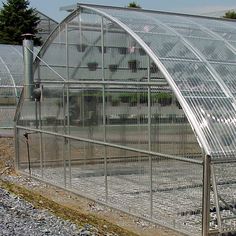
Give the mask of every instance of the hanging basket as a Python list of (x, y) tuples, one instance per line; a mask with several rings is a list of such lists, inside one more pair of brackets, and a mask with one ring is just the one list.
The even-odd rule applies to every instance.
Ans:
[(150, 68), (150, 72), (153, 73), (157, 73), (159, 69), (158, 69), (157, 65), (153, 62), (152, 61)]
[(77, 46), (77, 50), (80, 52), (84, 52), (86, 50), (87, 46), (86, 44), (78, 44)]
[(131, 60), (129, 61), (128, 62), (128, 67), (132, 72), (136, 72), (138, 68), (139, 62), (140, 61), (135, 60)]
[(109, 70), (112, 72), (116, 72), (118, 68), (118, 65), (116, 64), (110, 64), (109, 66)]
[(144, 55), (146, 55), (146, 53), (144, 49), (143, 48), (139, 48), (139, 54), (143, 56)]
[(98, 63), (96, 62), (89, 62), (91, 63), (87, 63), (88, 69), (91, 71), (96, 71), (98, 66)]
[(128, 49), (125, 47), (119, 47), (118, 50), (121, 55), (123, 55), (127, 54)]

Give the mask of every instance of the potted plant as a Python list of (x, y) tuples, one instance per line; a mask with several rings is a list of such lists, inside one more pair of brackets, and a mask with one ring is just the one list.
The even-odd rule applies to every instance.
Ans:
[(139, 64), (140, 63), (136, 60), (132, 60), (128, 61), (128, 67), (132, 72), (136, 72)]
[(120, 102), (119, 98), (112, 98), (111, 102), (112, 106), (117, 106), (121, 103)]
[(132, 94), (130, 98), (130, 104), (129, 102), (130, 106), (136, 106), (137, 104), (137, 94)]
[(158, 69), (157, 65), (153, 62), (152, 61), (150, 68), (150, 72), (153, 73), (157, 73), (159, 69)]
[(98, 67), (98, 63), (96, 62), (89, 62), (88, 64), (87, 62), (88, 69), (91, 71), (96, 71), (97, 67)]
[(149, 103), (148, 102), (148, 94), (146, 93), (142, 93), (144, 94), (140, 94), (140, 103), (145, 104)]
[(167, 106), (171, 104), (172, 102), (172, 98), (171, 94), (163, 92), (162, 92), (158, 94), (158, 103), (162, 106)]
[(130, 99), (130, 94), (126, 93), (121, 93), (119, 96), (120, 101), (123, 103), (128, 103)]
[(111, 64), (109, 65), (109, 69), (112, 73), (113, 72), (117, 71), (118, 65), (116, 64)]
[(87, 46), (86, 44), (78, 44), (77, 46), (77, 50), (80, 52), (84, 52), (86, 50)]
[(144, 49), (143, 48), (139, 48), (139, 54), (142, 55), (146, 55), (146, 53)]

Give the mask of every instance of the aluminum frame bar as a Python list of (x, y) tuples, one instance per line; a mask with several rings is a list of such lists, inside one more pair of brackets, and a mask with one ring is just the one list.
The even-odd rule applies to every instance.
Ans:
[(112, 147), (129, 151), (138, 152), (144, 154), (155, 156), (164, 157), (162, 158), (167, 158), (175, 160), (180, 161), (197, 164), (202, 165), (203, 165), (203, 161), (182, 157), (174, 156), (156, 152), (143, 150), (115, 144), (105, 142), (101, 141), (86, 139), (87, 138), (76, 137), (71, 135), (61, 134), (59, 133), (42, 130), (21, 126), (17, 125), (16, 128), (20, 129), (25, 130), (42, 133), (59, 137), (63, 137), (74, 140), (91, 143), (99, 145), (104, 145), (110, 147)]

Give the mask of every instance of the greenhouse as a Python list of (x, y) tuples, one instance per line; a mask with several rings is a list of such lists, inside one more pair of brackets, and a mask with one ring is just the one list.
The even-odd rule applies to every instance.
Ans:
[[(0, 44), (0, 91), (0, 127), (1, 133), (7, 133), (12, 134), (11, 130), (14, 126), (13, 121), (17, 102), (24, 84), (24, 77), (23, 54), (23, 50), (22, 46), (16, 45), (12, 45)], [(58, 23), (37, 10), (37, 14), (40, 19), (40, 23), (38, 27), (40, 31), (37, 36), (42, 38), (43, 43), (49, 35), (54, 29)], [(39, 50), (38, 47), (34, 47), (34, 51), (36, 54)]]
[(7, 128), (13, 128), (14, 125), (13, 122), (17, 101), (19, 97), (24, 83), (23, 78), (23, 63), (22, 46), (10, 45), (5, 45), (1, 44), (0, 47), (0, 105), (0, 129)]
[[(83, 4), (77, 6), (75, 10), (55, 29), (41, 49), (34, 63), (32, 76), (28, 75), (32, 82), (25, 86), (18, 105), (15, 117), (16, 153), (16, 163), (19, 170), (32, 176), (125, 212), (189, 235), (236, 235), (236, 65), (236, 22), (220, 19), (136, 9), (100, 6)], [(29, 54), (33, 53), (31, 48), (25, 47)]]

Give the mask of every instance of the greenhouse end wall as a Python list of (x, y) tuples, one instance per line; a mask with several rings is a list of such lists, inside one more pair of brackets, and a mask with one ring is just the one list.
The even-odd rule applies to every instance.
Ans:
[[(30, 175), (75, 192), (99, 202), (166, 226), (189, 235), (206, 235), (210, 232), (235, 232), (234, 206), (235, 166), (234, 159), (227, 154), (227, 161), (215, 155), (209, 158), (213, 161), (206, 162), (203, 157), (209, 157), (204, 147), (214, 147), (215, 138), (212, 142), (207, 139), (213, 134), (208, 133), (208, 128), (216, 129), (216, 123), (206, 128), (206, 123), (201, 123), (204, 119), (203, 114), (209, 117), (205, 111), (207, 98), (217, 86), (203, 62), (195, 61), (196, 53), (193, 53), (181, 36), (175, 43), (167, 44), (158, 38), (169, 36), (169, 28), (163, 26), (159, 19), (152, 25), (149, 18), (137, 19), (137, 12), (131, 10), (131, 16), (123, 20), (130, 27), (134, 27), (133, 22), (136, 22), (135, 32), (142, 34), (142, 40), (150, 39), (157, 40), (156, 48), (151, 41), (149, 50), (139, 41), (112, 18), (100, 13), (101, 9), (93, 10), (88, 7), (81, 7), (62, 22), (42, 49), (36, 61), (34, 79), (41, 98), (21, 96), (16, 115), (16, 161), (18, 169)], [(170, 81), (162, 67), (165, 64), (179, 90)], [(162, 65), (149, 53), (150, 48), (162, 59)], [(112, 14), (119, 16), (121, 9), (110, 9)], [(200, 124), (197, 130), (195, 125), (194, 118)], [(213, 95), (211, 102), (218, 101)], [(204, 110), (200, 116), (198, 108)], [(173, 50), (176, 42), (179, 46)], [(205, 136), (199, 137), (202, 131)], [(203, 86), (197, 84), (203, 81)], [(203, 143), (205, 137), (208, 142)], [(212, 87), (208, 87), (211, 81)], [(109, 10), (105, 7), (104, 12)]]

